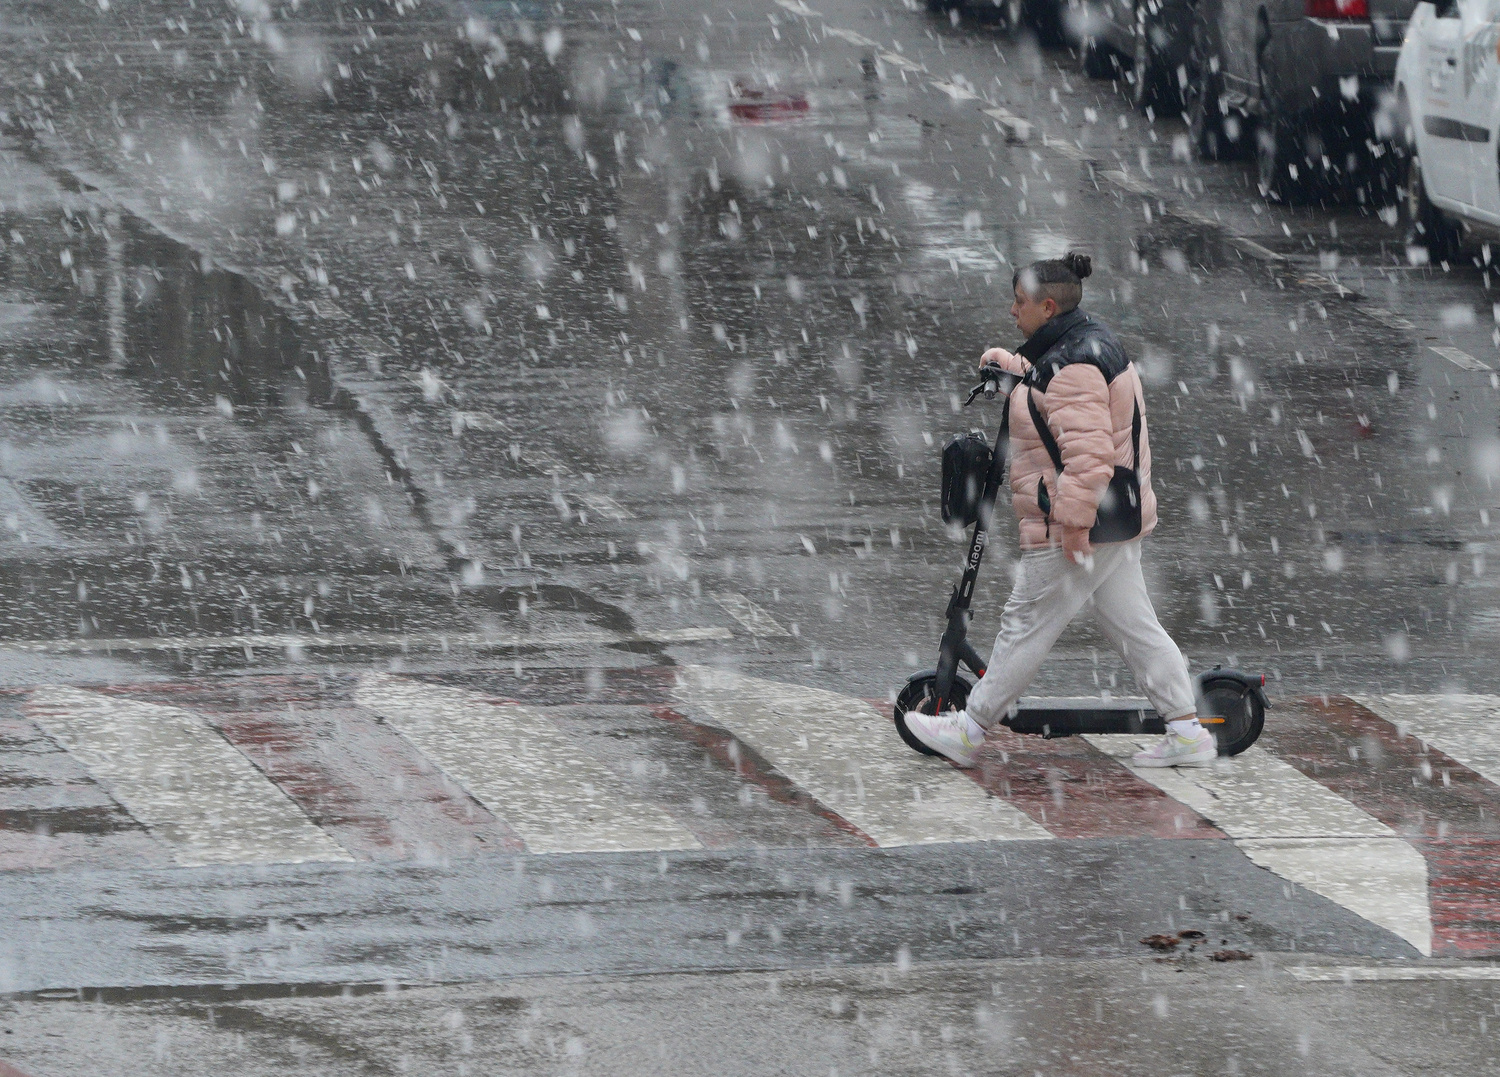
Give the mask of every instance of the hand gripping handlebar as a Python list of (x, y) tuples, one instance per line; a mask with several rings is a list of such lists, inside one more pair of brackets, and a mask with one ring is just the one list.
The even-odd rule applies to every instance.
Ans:
[(1021, 377), (1006, 370), (998, 364), (991, 363), (983, 366), (980, 372), (983, 380), (971, 390), (965, 402), (966, 407), (974, 402), (981, 393), (988, 399), (992, 399), (998, 394), (1007, 398), (1013, 390), (1021, 381)]

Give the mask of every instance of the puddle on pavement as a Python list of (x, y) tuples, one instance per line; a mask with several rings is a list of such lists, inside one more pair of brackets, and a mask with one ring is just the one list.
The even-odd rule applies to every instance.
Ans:
[[(53, 220), (13, 211), (0, 213), (0, 331), (14, 347), (19, 330), (30, 328), (38, 370), (52, 366), (60, 376), (76, 366), (116, 372), (148, 391), (159, 402), (190, 407), (204, 403), (262, 410), (301, 400), (313, 404), (327, 403), (332, 394), (326, 366), (301, 342), (294, 326), (244, 277), (215, 266), (124, 213), (67, 211)], [(66, 388), (57, 388), (53, 395), (58, 403), (65, 403)], [(47, 340), (33, 332), (44, 324)], [(43, 402), (48, 394), (43, 386), (36, 391)]]
[[(0, 637), (26, 640), (321, 633), (346, 630), (389, 632), (470, 631), (529, 605), (498, 583), (454, 588), (449, 553), (423, 510), (425, 499), (369, 421), (338, 388), (308, 334), (244, 276), (210, 262), (123, 211), (65, 201), (0, 206), (0, 440)], [(527, 590), (530, 607), (617, 628), (630, 622), (620, 611), (561, 587)], [(242, 668), (247, 654), (139, 658), (170, 666)]]
[(335, 395), (328, 368), (294, 323), (242, 275), (212, 264), (123, 211), (63, 200), (46, 205), (0, 204), (0, 407), (6, 431), (0, 442), (0, 635), (22, 639), (320, 631), (345, 625), (389, 630), (452, 622), (452, 594), (413, 573), (443, 567), (442, 554), (352, 412)]

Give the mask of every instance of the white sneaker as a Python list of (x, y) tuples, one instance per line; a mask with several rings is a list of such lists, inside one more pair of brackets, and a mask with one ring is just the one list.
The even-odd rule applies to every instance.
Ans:
[(1201, 726), (1193, 737), (1184, 737), (1172, 732), (1167, 733), (1149, 748), (1136, 753), (1131, 760), (1132, 766), (1144, 768), (1189, 767), (1210, 767), (1217, 758), (1217, 744), (1212, 734)]
[(905, 720), (908, 730), (925, 745), (961, 767), (970, 768), (975, 765), (975, 756), (983, 744), (984, 738), (980, 737), (977, 741), (971, 739), (968, 732), (969, 724), (966, 711), (946, 711), (937, 715), (930, 715), (916, 711), (906, 711)]

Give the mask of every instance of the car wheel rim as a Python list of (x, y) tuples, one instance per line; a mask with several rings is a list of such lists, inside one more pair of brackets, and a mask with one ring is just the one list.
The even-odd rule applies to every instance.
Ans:
[(1263, 196), (1270, 197), (1275, 193), (1278, 178), (1277, 171), (1277, 155), (1275, 149), (1275, 133), (1270, 131), (1257, 132), (1256, 154), (1258, 180)]
[(1150, 65), (1149, 52), (1145, 37), (1145, 27), (1138, 24), (1134, 42), (1132, 61), (1134, 80), (1132, 91), (1135, 102), (1138, 106), (1146, 103), (1150, 95), (1146, 82), (1150, 76)]
[(1146, 101), (1146, 47), (1142, 40), (1142, 28), (1136, 26), (1136, 45), (1131, 51), (1131, 62), (1132, 74), (1136, 75), (1136, 81), (1131, 88), (1131, 93), (1138, 106)]
[(1406, 199), (1409, 218), (1413, 221), (1417, 221), (1420, 217), (1422, 208), (1421, 201), (1421, 169), (1419, 159), (1413, 154), (1409, 160), (1407, 179)]

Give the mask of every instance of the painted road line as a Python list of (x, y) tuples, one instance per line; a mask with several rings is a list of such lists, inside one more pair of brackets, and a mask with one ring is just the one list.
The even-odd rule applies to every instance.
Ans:
[(1026, 143), (1030, 138), (1033, 131), (1033, 125), (1027, 120), (999, 107), (993, 107), (980, 110), (986, 115), (997, 121), (1006, 135), (1008, 143)]
[(1256, 241), (1246, 237), (1230, 235), (1227, 240), (1231, 245), (1259, 260), (1270, 263), (1280, 263), (1286, 261), (1285, 256), (1273, 251)]
[(1433, 346), (1429, 349), (1446, 359), (1461, 369), (1478, 372), (1486, 372), (1492, 369), (1488, 364), (1457, 348), (1445, 346)]
[(556, 475), (568, 475), (573, 474), (571, 468), (552, 453), (544, 449), (528, 449), (523, 452), (518, 452), (513, 449), (513, 454), (519, 461), (543, 474)]
[(1079, 163), (1092, 163), (1093, 157), (1074, 142), (1063, 139), (1056, 136), (1050, 136), (1042, 132), (1042, 143), (1044, 147), (1054, 149), (1063, 156)]
[(1156, 192), (1152, 187), (1117, 169), (1108, 169), (1097, 172), (1099, 177), (1127, 192), (1141, 196), (1156, 197)]
[(1375, 697), (1351, 696), (1354, 701), (1397, 727), (1398, 731), (1415, 736), (1492, 783), (1500, 786), (1500, 696), (1455, 694), (1451, 695), (1392, 695)]
[(878, 54), (881, 61), (896, 67), (914, 71), (920, 71), (924, 69), (922, 65), (914, 62), (897, 53), (889, 51), (883, 51)]
[(1191, 224), (1216, 230), (1222, 230), (1224, 226), (1222, 220), (1211, 217), (1192, 209), (1180, 208), (1174, 208), (1170, 212), (1179, 219)]
[(992, 795), (944, 761), (918, 758), (898, 739), (890, 719), (862, 700), (820, 689), (807, 688), (699, 666), (684, 667), (677, 693), (684, 704), (756, 751), (786, 777), (881, 846), (947, 842), (1048, 839), (1050, 833), (1007, 802)]
[(635, 514), (610, 496), (596, 493), (582, 493), (580, 499), (590, 512), (602, 517), (618, 522), (635, 518)]
[(1500, 981), (1500, 965), (1473, 965), (1444, 967), (1361, 966), (1292, 966), (1286, 969), (1293, 978), (1301, 982), (1324, 983), (1433, 981)]
[[(1381, 821), (1257, 746), (1236, 757), (1202, 769), (1129, 768), (1139, 777), (1198, 812), (1226, 833), (1254, 863), (1329, 899), (1407, 940), (1424, 955), (1431, 954), (1432, 930), (1425, 859)], [(1129, 736), (1088, 736), (1088, 742), (1127, 765), (1131, 755), (1148, 742)]]
[(1411, 321), (1386, 308), (1374, 305), (1360, 304), (1355, 309), (1388, 328), (1403, 331), (1413, 331), (1416, 327)]
[(325, 832), (360, 860), (414, 860), (431, 864), (491, 852), (523, 852), (524, 843), (399, 735), (393, 727), (354, 707), (348, 696), (352, 686), (342, 678), (244, 677), (135, 684), (111, 689), (141, 700), (192, 709), (248, 757)]
[(309, 820), (297, 805), (198, 715), (179, 708), (129, 700), (66, 687), (42, 687), (31, 693), (26, 715), (87, 768), (135, 819), (166, 845), (179, 865), (290, 863), (317, 861), (350, 861), (355, 858)]
[(633, 797), (605, 767), (588, 756), (578, 737), (564, 731), (540, 708), (498, 703), (478, 693), (381, 674), (363, 676), (355, 692), (355, 703), (388, 721), (414, 746), (515, 831), (533, 853), (672, 850), (701, 848), (699, 841), (658, 806)]
[(665, 644), (703, 642), (733, 639), (732, 633), (724, 627), (694, 627), (633, 633), (618, 633), (601, 630), (578, 630), (524, 634), (493, 634), (469, 632), (382, 633), (378, 632), (336, 632), (314, 635), (301, 634), (122, 638), (85, 638), (46, 640), (0, 640), (0, 650), (55, 654), (100, 654), (141, 652), (280, 651), (295, 654), (307, 651), (347, 648), (442, 650), (465, 647), (480, 650), (501, 650), (546, 647), (652, 643)]
[(37, 870), (79, 865), (110, 868), (171, 866), (170, 852), (134, 819), (89, 774), (81, 762), (60, 747), (33, 722), (18, 713), (0, 713), (0, 870)]
[(956, 102), (971, 100), (982, 100), (981, 96), (969, 87), (951, 81), (930, 79), (928, 85), (946, 94)]
[(481, 432), (502, 433), (508, 432), (510, 428), (504, 421), (486, 413), (470, 411), (451, 411), (450, 416), (450, 429), (455, 436), (461, 435), (465, 430), (473, 430)]
[(312, 310), (315, 317), (346, 321), (350, 319), (350, 315), (341, 307), (327, 298), (308, 299), (304, 302)]
[(1049, 739), (1015, 733), (999, 726), (989, 736), (971, 776), (984, 787), (1026, 813), (1056, 837), (1064, 839), (1223, 839), (1227, 836), (1198, 814), (1075, 737)]
[(1429, 903), (1433, 929), (1433, 955), (1477, 958), (1496, 952), (1495, 924), (1500, 917), (1500, 893), (1496, 889), (1494, 867), (1500, 847), (1500, 788), (1473, 769), (1347, 696), (1290, 700), (1258, 743), (1281, 759), (1396, 830), (1422, 854), (1427, 864)]
[(831, 36), (839, 38), (854, 46), (864, 48), (880, 48), (879, 43), (855, 31), (839, 28), (825, 26), (823, 30), (825, 36)]
[(789, 638), (792, 634), (778, 622), (774, 618), (771, 614), (741, 594), (734, 592), (718, 592), (713, 595), (716, 602), (750, 633), (755, 638)]
[(1339, 299), (1356, 299), (1360, 298), (1359, 294), (1326, 275), (1319, 273), (1307, 273), (1297, 278), (1296, 283), (1301, 286), (1312, 288)]

